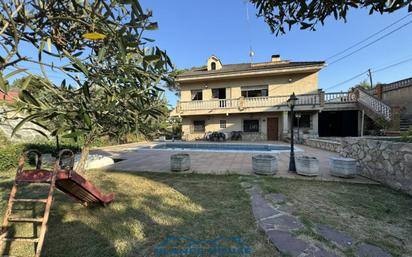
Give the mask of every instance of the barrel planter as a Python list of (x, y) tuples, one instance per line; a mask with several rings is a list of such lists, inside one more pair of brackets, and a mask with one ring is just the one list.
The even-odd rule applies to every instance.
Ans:
[(275, 156), (269, 155), (257, 155), (252, 157), (252, 164), (253, 172), (257, 174), (264, 175), (272, 175), (276, 173), (277, 169), (277, 161)]
[(352, 178), (357, 174), (357, 170), (356, 161), (357, 160), (350, 158), (332, 157), (331, 159), (330, 157), (330, 171), (331, 175), (339, 177), (348, 178)]
[(188, 154), (178, 153), (180, 154), (175, 154), (171, 155), (171, 170), (176, 172), (185, 171), (186, 171), (190, 169), (190, 155)]
[(320, 174), (319, 167), (319, 161), (317, 158), (313, 157), (306, 156), (296, 157), (296, 171), (299, 175), (310, 176), (317, 176)]

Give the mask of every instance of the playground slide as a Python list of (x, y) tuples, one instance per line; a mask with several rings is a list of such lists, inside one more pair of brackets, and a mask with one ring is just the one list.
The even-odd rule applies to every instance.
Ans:
[[(60, 151), (58, 159), (55, 166), (54, 171), (41, 169), (41, 155), (38, 151), (30, 150), (23, 154), (19, 162), (19, 167), (16, 176), (16, 183), (51, 183), (54, 174), (55, 176), (56, 174), (55, 185), (58, 189), (85, 205), (92, 203), (98, 203), (104, 205), (111, 203), (114, 199), (115, 195), (114, 193), (104, 194), (92, 184), (79, 174), (73, 170), (74, 162), (74, 153), (66, 149)], [(36, 153), (36, 169), (32, 170), (23, 170), (25, 159), (29, 153)], [(69, 154), (69, 169), (63, 169), (60, 167), (62, 156)]]
[(99, 203), (105, 205), (111, 203), (114, 199), (115, 195), (114, 193), (104, 194), (99, 191), (96, 187), (80, 175), (74, 171), (68, 171), (62, 170), (57, 172), (56, 183), (56, 187), (63, 192), (75, 199), (86, 205), (92, 203)]

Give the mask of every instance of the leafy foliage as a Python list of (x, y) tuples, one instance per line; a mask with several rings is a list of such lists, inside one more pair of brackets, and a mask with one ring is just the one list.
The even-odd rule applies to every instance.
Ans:
[(407, 142), (412, 143), (412, 126), (410, 126), (407, 131), (401, 133), (401, 138), (400, 138), (402, 142)]
[(331, 16), (336, 20), (342, 20), (346, 21), (348, 11), (352, 9), (356, 9), (360, 8), (369, 9), (369, 15), (377, 12), (381, 14), (386, 13), (391, 13), (402, 8), (407, 7), (409, 12), (412, 12), (412, 7), (411, 0), (391, 0), (393, 1), (379, 0), (370, 1), (364, 0), (329, 1), (320, 1), (312, 0), (308, 1), (302, 0), (283, 1), (267, 0), (250, 0), (251, 3), (254, 4), (258, 12), (258, 16), (264, 17), (265, 21), (269, 26), (272, 32), (277, 35), (284, 34), (286, 28), (290, 30), (293, 26), (298, 26), (303, 30), (315, 30), (318, 24), (324, 25), (327, 18)]
[[(57, 151), (56, 145), (49, 143), (37, 143), (35, 144), (8, 144), (7, 147), (0, 147), (0, 172), (9, 170), (17, 168), (19, 159), (22, 153), (23, 152), (30, 149), (34, 149), (39, 151), (42, 153), (49, 153), (55, 156)], [(80, 150), (78, 146), (74, 144), (65, 144), (61, 147), (72, 150), (75, 152), (79, 152)]]
[(364, 80), (362, 81), (355, 86), (360, 87), (363, 89), (366, 89), (367, 90), (372, 88), (370, 84), (367, 80)]
[[(137, 0), (127, 1), (118, 0), (102, 1), (98, 0), (82, 1), (60, 0), (47, 2), (31, 0), (22, 3), (17, 1), (0, 2), (2, 6), (2, 26), (0, 42), (6, 54), (0, 61), (0, 75), (10, 70), (7, 75), (1, 77), (0, 85), (15, 75), (22, 73), (28, 75), (18, 84), (21, 89), (18, 102), (14, 106), (15, 110), (28, 116), (15, 128), (15, 132), (26, 122), (32, 122), (49, 130), (52, 136), (61, 136), (67, 138), (81, 139), (86, 148), (101, 136), (120, 138), (130, 133), (149, 134), (150, 122), (160, 116), (164, 116), (166, 106), (160, 97), (161, 86), (174, 87), (174, 81), (170, 74), (173, 65), (166, 53), (155, 46), (151, 46), (153, 40), (142, 36), (145, 30), (155, 30), (158, 23), (150, 21), (151, 11), (144, 12)], [(23, 55), (21, 49), (28, 44), (38, 49), (37, 59)], [(31, 73), (26, 69), (19, 67), (23, 63), (39, 64), (41, 75)], [(49, 72), (56, 72), (67, 77), (58, 84), (48, 78)]]

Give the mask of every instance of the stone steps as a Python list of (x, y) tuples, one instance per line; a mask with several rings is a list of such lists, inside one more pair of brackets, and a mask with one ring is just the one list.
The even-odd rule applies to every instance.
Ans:
[(293, 205), (287, 202), (286, 196), (282, 194), (268, 194), (264, 196), (262, 191), (258, 186), (245, 183), (240, 184), (250, 196), (253, 214), (260, 229), (265, 232), (269, 240), (283, 256), (304, 257), (333, 257), (346, 256), (345, 252), (354, 252), (356, 257), (366, 257), (370, 256), (379, 257), (391, 257), (393, 256), (379, 247), (362, 242), (357, 242), (350, 236), (323, 224), (315, 224), (314, 232), (336, 247), (332, 249), (329, 245), (322, 242), (318, 242), (299, 236), (297, 232), (308, 228), (293, 214)]

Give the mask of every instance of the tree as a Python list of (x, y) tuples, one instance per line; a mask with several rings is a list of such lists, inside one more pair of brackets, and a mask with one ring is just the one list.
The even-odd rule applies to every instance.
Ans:
[(277, 35), (285, 33), (285, 26), (289, 30), (294, 26), (299, 26), (303, 30), (307, 29), (311, 30), (315, 30), (319, 23), (323, 26), (326, 19), (331, 16), (336, 20), (342, 20), (346, 21), (348, 11), (352, 9), (359, 9), (357, 8), (369, 9), (369, 15), (377, 12), (381, 14), (386, 13), (391, 13), (405, 7), (408, 7), (408, 11), (412, 13), (412, 7), (411, 0), (376, 0), (372, 1), (362, 0), (354, 0), (338, 1), (324, 0), (320, 1), (314, 0), (307, 1), (303, 0), (281, 1), (271, 0), (250, 0), (252, 4), (254, 4), (258, 12), (258, 16), (263, 17), (273, 33)]
[(366, 89), (371, 89), (372, 87), (368, 81), (366, 80), (364, 80), (362, 81), (355, 86), (358, 87), (368, 90)]
[[(58, 135), (70, 138), (81, 139), (83, 143), (81, 158), (78, 170), (83, 172), (90, 146), (97, 138), (106, 135), (118, 137), (130, 132), (142, 131), (147, 120), (163, 114), (159, 102), (160, 83), (173, 87), (174, 81), (169, 75), (173, 65), (165, 52), (152, 45), (153, 40), (143, 36), (144, 30), (153, 30), (157, 28), (157, 23), (150, 21), (151, 11), (144, 12), (137, 0), (126, 1), (118, 0), (102, 1), (98, 0), (82, 1), (60, 0), (43, 2), (35, 0), (21, 2), (0, 0), (2, 8), (1, 33), (0, 43), (6, 55), (0, 59), (0, 89), (6, 80), (19, 73), (24, 73), (28, 75), (21, 85), (19, 100), (14, 106), (15, 110), (28, 116), (15, 128), (15, 132), (26, 122), (34, 122), (50, 131), (53, 136)], [(37, 59), (22, 54), (21, 47), (28, 44), (38, 49)], [(26, 69), (19, 67), (23, 63), (38, 64), (42, 74), (35, 75)], [(50, 80), (48, 75), (53, 72), (67, 76), (60, 83)], [(32, 87), (34, 82), (42, 95), (34, 94), (25, 87)], [(6, 71), (11, 71), (4, 77)]]

